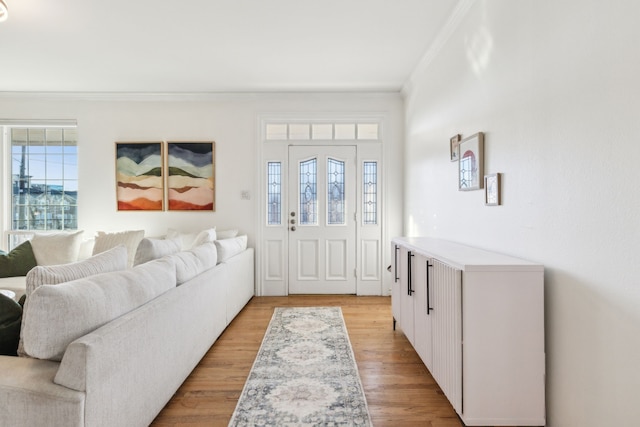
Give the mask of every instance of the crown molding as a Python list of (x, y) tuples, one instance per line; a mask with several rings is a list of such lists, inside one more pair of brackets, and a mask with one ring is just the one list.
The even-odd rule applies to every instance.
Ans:
[(28, 127), (32, 128), (37, 127), (45, 127), (49, 128), (62, 127), (77, 127), (77, 120), (73, 119), (10, 119), (0, 118), (0, 126)]
[(318, 96), (342, 94), (347, 95), (380, 95), (401, 94), (401, 88), (375, 88), (340, 89), (296, 90), (259, 90), (253, 91), (247, 90), (211, 92), (61, 92), (47, 91), (43, 92), (19, 91), (0, 91), (0, 99), (36, 100), (43, 101), (52, 100), (59, 101), (63, 100), (76, 101), (139, 101), (143, 102), (208, 101), (243, 97), (252, 98), (274, 96), (272, 95), (285, 96), (308, 95)]

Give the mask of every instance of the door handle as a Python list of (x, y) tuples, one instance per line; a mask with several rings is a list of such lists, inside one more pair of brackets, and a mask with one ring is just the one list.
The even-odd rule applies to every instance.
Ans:
[(410, 252), (412, 251), (408, 251), (408, 295), (411, 296), (415, 292), (412, 287), (412, 258), (414, 255)]
[(400, 247), (397, 245), (395, 245), (394, 267), (396, 267), (394, 269), (395, 273), (394, 274), (396, 284), (400, 278), (398, 276), (398, 252), (400, 251)]
[(429, 264), (429, 260), (427, 258), (426, 263), (426, 293), (427, 299), (426, 303), (427, 307), (427, 315), (430, 315), (430, 311), (434, 309), (430, 306), (430, 289), (429, 268), (434, 266), (432, 265), (434, 264)]
[(293, 225), (290, 229), (292, 230), (290, 231), (296, 231), (296, 227), (294, 226)]

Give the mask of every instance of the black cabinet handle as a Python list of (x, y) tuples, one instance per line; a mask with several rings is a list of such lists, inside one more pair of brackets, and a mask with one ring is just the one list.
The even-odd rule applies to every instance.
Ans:
[(415, 292), (412, 288), (412, 259), (411, 259), (414, 255), (409, 250), (408, 253), (408, 295), (411, 296)]
[(429, 264), (429, 260), (427, 258), (426, 263), (426, 294), (427, 298), (426, 302), (427, 308), (427, 315), (430, 315), (430, 311), (434, 309), (430, 306), (430, 285), (429, 272), (429, 268), (434, 266), (431, 264)]
[(395, 245), (394, 267), (394, 271), (395, 281), (397, 283), (399, 279), (398, 274), (398, 252), (400, 249), (398, 245)]

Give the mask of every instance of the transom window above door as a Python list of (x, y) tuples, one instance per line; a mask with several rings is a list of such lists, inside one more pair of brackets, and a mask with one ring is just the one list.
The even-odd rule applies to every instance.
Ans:
[(265, 127), (265, 136), (266, 140), (295, 140), (299, 141), (308, 140), (379, 140), (379, 123), (267, 123)]

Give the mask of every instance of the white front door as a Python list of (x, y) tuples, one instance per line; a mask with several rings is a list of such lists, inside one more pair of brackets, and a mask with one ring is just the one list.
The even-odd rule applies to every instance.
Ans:
[(287, 214), (289, 255), (288, 270), (289, 294), (356, 294), (356, 288), (356, 155), (356, 146), (289, 146), (289, 175), (288, 179), (289, 197), (289, 205)]

